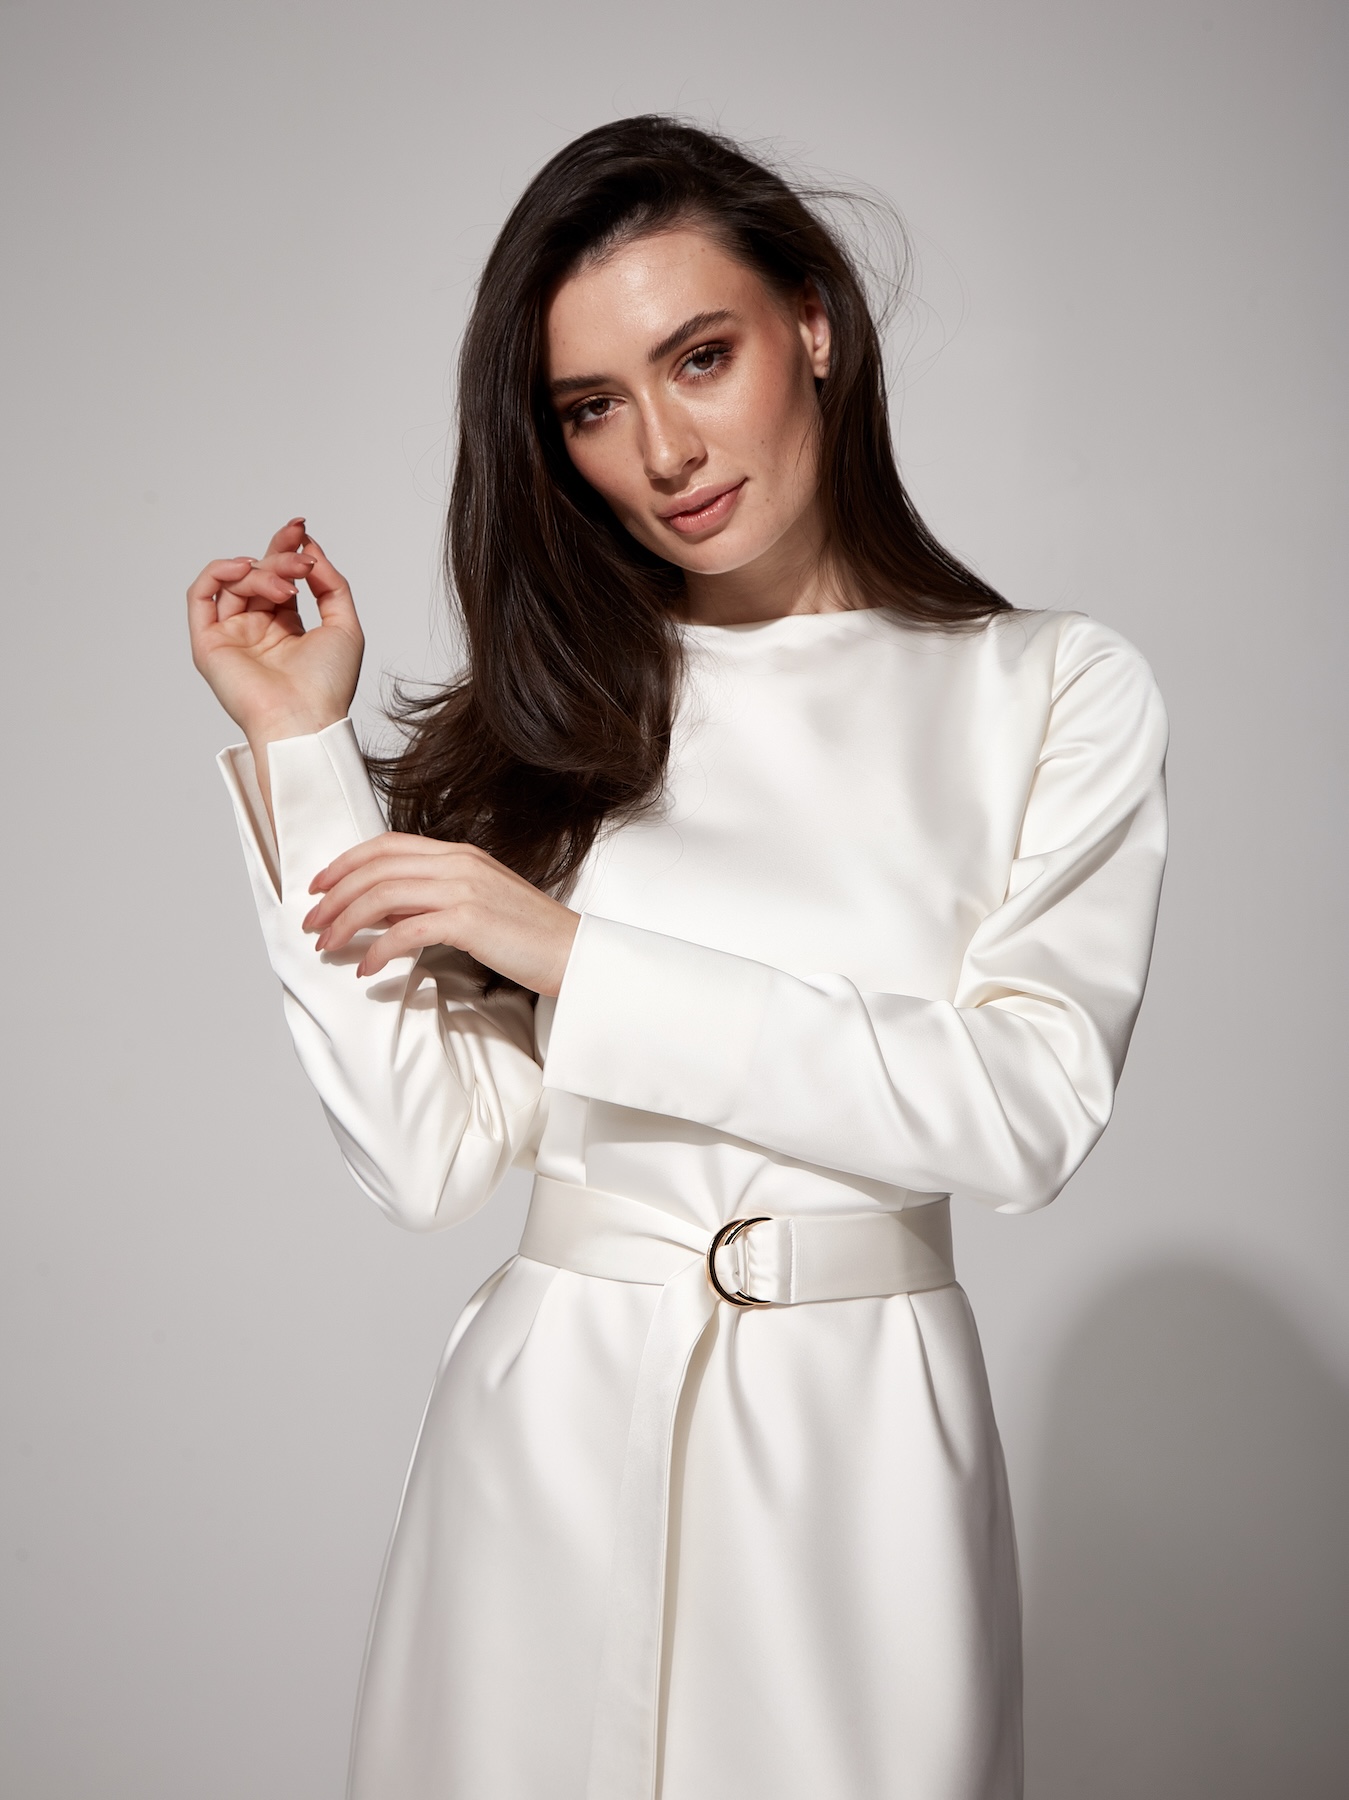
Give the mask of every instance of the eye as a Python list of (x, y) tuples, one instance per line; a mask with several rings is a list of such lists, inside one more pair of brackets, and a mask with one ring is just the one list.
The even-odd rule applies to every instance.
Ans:
[(723, 343), (713, 343), (699, 346), (689, 353), (680, 364), (680, 373), (688, 375), (695, 379), (704, 379), (717, 373), (720, 368), (731, 356), (731, 347)]
[(603, 396), (592, 396), (575, 403), (567, 409), (566, 416), (567, 423), (574, 430), (601, 423), (614, 412), (616, 403), (612, 398)]

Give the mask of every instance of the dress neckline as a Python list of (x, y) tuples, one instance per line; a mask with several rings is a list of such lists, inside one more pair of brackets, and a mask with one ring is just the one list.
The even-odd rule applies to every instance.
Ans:
[(772, 640), (830, 633), (834, 629), (851, 629), (857, 620), (869, 621), (887, 612), (886, 608), (870, 607), (786, 614), (763, 620), (727, 625), (674, 621), (681, 634), (697, 642), (712, 643), (740, 640)]

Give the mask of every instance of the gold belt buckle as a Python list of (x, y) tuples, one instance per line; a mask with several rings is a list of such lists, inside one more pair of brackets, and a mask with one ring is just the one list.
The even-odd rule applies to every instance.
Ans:
[(770, 1301), (749, 1295), (740, 1290), (730, 1291), (723, 1286), (717, 1275), (715, 1260), (720, 1249), (731, 1244), (746, 1231), (758, 1224), (769, 1222), (768, 1216), (730, 1220), (714, 1234), (706, 1254), (706, 1267), (709, 1283), (719, 1299), (738, 1307), (770, 1306)]

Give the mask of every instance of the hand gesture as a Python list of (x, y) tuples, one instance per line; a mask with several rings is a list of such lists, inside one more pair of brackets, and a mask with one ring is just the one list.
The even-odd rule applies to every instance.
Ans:
[[(253, 746), (261, 780), (266, 781), (264, 746), (275, 739), (317, 732), (345, 717), (354, 695), (363, 653), (363, 638), (350, 589), (297, 516), (275, 533), (262, 560), (239, 557), (210, 562), (187, 591), (193, 662)], [(307, 632), (299, 616), (297, 582), (305, 580), (317, 602), (321, 624)]]
[(304, 920), (304, 930), (316, 933), (319, 952), (343, 951), (361, 931), (380, 933), (364, 949), (356, 971), (359, 978), (374, 975), (393, 958), (417, 954), (429, 945), (447, 945), (466, 952), (482, 964), (543, 995), (558, 994), (580, 917), (475, 846), (388, 832), (351, 848), (313, 878), (309, 891), (322, 896)]

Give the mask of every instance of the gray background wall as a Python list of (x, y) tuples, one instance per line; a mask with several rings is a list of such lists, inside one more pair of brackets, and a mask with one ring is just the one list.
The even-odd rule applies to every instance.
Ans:
[(919, 295), (899, 324), (901, 451), (933, 525), (1020, 604), (1089, 609), (1133, 637), (1155, 665), (1173, 711), (1174, 850), (1151, 989), (1111, 1133), (1056, 1207), (1029, 1219), (961, 1215), (960, 1262), (982, 1324), (1016, 1492), (1026, 1587), (1031, 1800), (1340, 1795), (1349, 1790), (1349, 1333), (1343, 1173), (1343, 678), (1345, 9), (1304, 0), (758, 5), (230, 4), (6, 2), (0, 12), (4, 92), (4, 358), (5, 1079), (0, 1791), (16, 1800), (314, 1800), (338, 1794), (366, 1618), (419, 1409), (458, 1303), (513, 1246), (520, 1188), (450, 1237), (401, 1237), (349, 1185), (288, 1047), (211, 754), (230, 734), (187, 662), (181, 590), (207, 557), (252, 547), (299, 509), (352, 577), (370, 634), (366, 719), (385, 668), (434, 671), (444, 651), (432, 621), (451, 357), (476, 267), (510, 201), (541, 160), (583, 127), (635, 109), (676, 108), (893, 195), (916, 235)]

